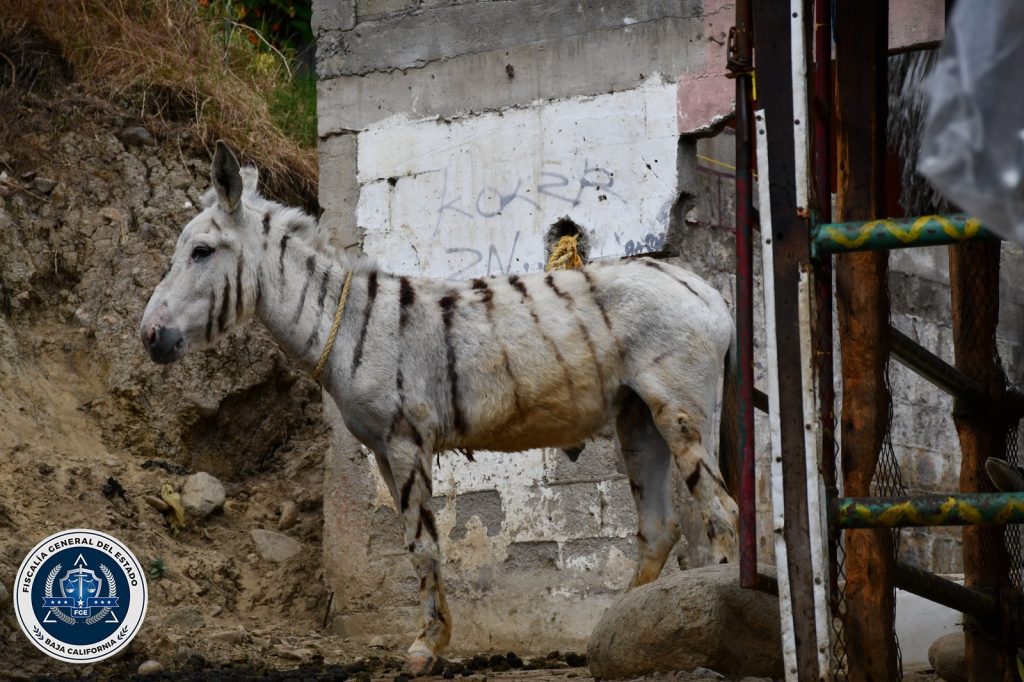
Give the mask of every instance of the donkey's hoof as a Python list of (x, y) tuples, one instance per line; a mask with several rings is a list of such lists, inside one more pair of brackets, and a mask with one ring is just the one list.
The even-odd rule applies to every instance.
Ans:
[(424, 652), (410, 652), (406, 658), (406, 669), (410, 674), (415, 676), (428, 675), (432, 673), (438, 660), (437, 656)]

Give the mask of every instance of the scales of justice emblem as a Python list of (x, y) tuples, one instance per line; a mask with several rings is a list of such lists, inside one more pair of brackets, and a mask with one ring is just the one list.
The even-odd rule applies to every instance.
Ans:
[[(63, 565), (57, 564), (48, 574), (44, 586), (43, 607), (50, 609), (42, 622), (50, 624), (59, 621), (69, 625), (81, 623), (91, 625), (99, 622), (114, 623), (119, 622), (112, 610), (118, 606), (117, 588), (113, 573), (105, 564), (98, 564), (99, 576), (89, 565), (80, 553), (72, 568), (68, 569), (58, 580)], [(55, 587), (59, 589), (61, 596), (54, 596)]]

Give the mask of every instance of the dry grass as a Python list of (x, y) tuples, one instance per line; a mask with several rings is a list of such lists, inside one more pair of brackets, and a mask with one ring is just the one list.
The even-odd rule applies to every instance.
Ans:
[(248, 41), (248, 33), (190, 0), (62, 0), (53, 3), (36, 0), (0, 0), (0, 34), (30, 30), (42, 34), (61, 51), (63, 58), (73, 67), (76, 80), (93, 92), (117, 102), (128, 102), (141, 116), (192, 121), (201, 139), (210, 145), (220, 137), (258, 163), (272, 193), (286, 200), (315, 205), (317, 169), (315, 149), (303, 148), (274, 125), (266, 94), (273, 93), (290, 74), (284, 61), (277, 56), (257, 49)]

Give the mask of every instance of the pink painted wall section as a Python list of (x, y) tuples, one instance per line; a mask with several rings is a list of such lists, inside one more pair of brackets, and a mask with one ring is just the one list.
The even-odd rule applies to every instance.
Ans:
[(703, 60), (694, 60), (694, 65), (678, 77), (677, 92), (677, 121), (679, 134), (694, 134), (709, 130), (717, 123), (733, 113), (735, 85), (726, 76), (727, 41), (729, 29), (734, 24), (735, 14), (734, 2), (728, 0), (704, 0), (704, 25), (703, 38), (705, 47)]
[(905, 49), (920, 45), (934, 44), (942, 40), (944, 33), (944, 23), (945, 17), (944, 0), (889, 0), (889, 20), (890, 26), (889, 49)]
[[(679, 76), (677, 87), (677, 121), (679, 134), (697, 134), (707, 131), (732, 113), (734, 105), (734, 84), (726, 77), (727, 37), (736, 17), (734, 3), (729, 0), (706, 0), (704, 4), (704, 60), (696, 60), (692, 67)], [(940, 42), (944, 34), (944, 0), (890, 0), (890, 49), (904, 49)]]

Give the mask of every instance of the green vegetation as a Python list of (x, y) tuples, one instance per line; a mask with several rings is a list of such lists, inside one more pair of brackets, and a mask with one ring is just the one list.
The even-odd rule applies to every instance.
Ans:
[(310, 1), (270, 0), (77, 0), (73, 2), (42, 3), (35, 0), (0, 0), (0, 36), (38, 34), (58, 50), (73, 71), (75, 80), (92, 93), (131, 108), (139, 117), (192, 122), (200, 138), (209, 145), (221, 137), (240, 150), (243, 156), (257, 161), (271, 191), (282, 199), (315, 206), (317, 171), (316, 161), (315, 80), (311, 75), (301, 75), (295, 61), (299, 50), (310, 45)]

